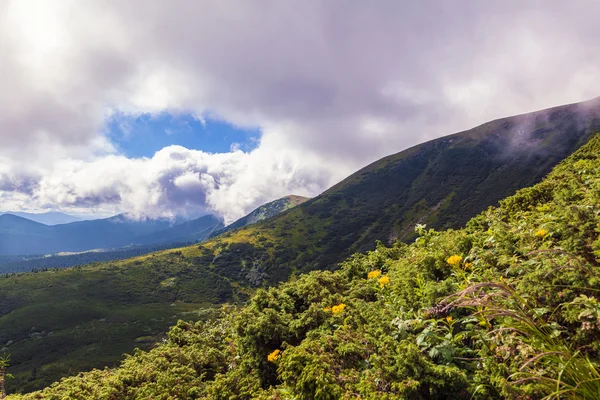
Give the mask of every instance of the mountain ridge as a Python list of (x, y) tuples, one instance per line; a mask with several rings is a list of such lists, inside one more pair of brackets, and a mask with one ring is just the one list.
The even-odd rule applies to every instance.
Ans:
[(5, 214), (9, 214), (17, 216), (31, 220), (35, 222), (41, 223), (47, 225), (55, 225), (69, 223), (73, 222), (82, 221), (81, 218), (60, 212), (55, 212), (51, 211), (42, 213), (34, 213), (22, 212), (8, 211), (6, 212), (0, 212), (0, 216)]

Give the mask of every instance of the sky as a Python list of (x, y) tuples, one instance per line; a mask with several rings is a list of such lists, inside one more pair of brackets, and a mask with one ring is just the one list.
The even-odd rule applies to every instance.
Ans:
[(424, 141), (473, 127), (492, 119), (600, 96), (600, 41), (596, 22), (600, 13), (600, 2), (589, 0), (570, 2), (556, 0), (484, 2), (475, 0), (401, 2), (394, 0), (368, 2), (356, 0), (251, 1), (235, 0), (127, 0), (0, 0), (0, 210), (46, 211), (50, 210), (102, 216), (123, 212), (134, 218), (169, 217), (213, 213), (230, 222), (263, 203), (290, 194), (315, 196), (366, 164)]

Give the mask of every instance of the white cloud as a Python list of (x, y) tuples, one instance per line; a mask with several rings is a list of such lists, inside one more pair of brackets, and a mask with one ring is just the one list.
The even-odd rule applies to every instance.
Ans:
[[(60, 208), (78, 211), (115, 212), (126, 211), (138, 216), (157, 216), (203, 209), (219, 213), (231, 221), (259, 204), (291, 192), (313, 196), (364, 164), (427, 139), (464, 129), (493, 118), (595, 97), (600, 83), (600, 52), (595, 25), (600, 3), (589, 0), (569, 4), (561, 1), (445, 2), (361, 2), (308, 0), (300, 2), (262, 1), (129, 1), (15, 0), (0, 3), (0, 208)], [(212, 154), (175, 147), (165, 148), (150, 159), (126, 159), (102, 133), (103, 123), (114, 113), (166, 112), (189, 112), (198, 117), (215, 116), (241, 126), (259, 127), (263, 133), (258, 147), (248, 154), (233, 146), (229, 154)]]

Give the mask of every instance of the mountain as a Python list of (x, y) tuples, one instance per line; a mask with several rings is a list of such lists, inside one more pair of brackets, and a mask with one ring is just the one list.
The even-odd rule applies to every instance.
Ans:
[[(221, 220), (211, 215), (206, 215), (193, 220), (175, 224), (168, 228), (139, 236), (137, 231), (132, 234), (131, 244), (113, 249), (98, 249), (78, 251), (64, 251), (60, 253), (49, 255), (0, 255), (0, 273), (21, 272), (52, 268), (63, 268), (95, 262), (102, 262), (114, 260), (120, 260), (204, 240), (211, 236), (215, 236), (221, 232), (232, 230), (276, 215), (304, 202), (308, 199), (300, 196), (290, 195), (261, 206), (224, 229)], [(31, 233), (24, 229), (23, 236), (16, 238), (17, 244), (10, 244), (10, 248), (20, 250), (23, 245), (31, 247), (32, 243), (28, 242), (27, 234)], [(46, 235), (43, 240), (46, 246), (48, 240), (53, 234), (51, 230), (42, 228)], [(65, 249), (64, 242), (54, 245)], [(122, 215), (113, 219), (123, 219)], [(29, 236), (30, 242), (33, 237)]]
[(48, 226), (9, 214), (0, 216), (0, 255), (11, 255), (45, 254), (61, 252), (78, 252), (93, 249), (122, 247), (132, 244), (136, 237), (149, 234), (169, 228), (173, 222), (169, 220), (131, 220), (122, 214), (110, 218)]
[(424, 224), (437, 229), (456, 228), (462, 226), (472, 217), (519, 189), (539, 182), (555, 165), (582, 145), (596, 132), (600, 130), (600, 98), (594, 100), (492, 121), (470, 130), (430, 141), (382, 159), (362, 169), (318, 196), (277, 217), (223, 235), (217, 238), (222, 247), (221, 258), (227, 258), (229, 243), (233, 243), (238, 259), (246, 257), (245, 261), (232, 260), (237, 269), (248, 272), (248, 264), (260, 269), (261, 282), (273, 283), (286, 279), (291, 272), (305, 272), (310, 270), (334, 268), (337, 263), (351, 254), (373, 249), (377, 241), (390, 243), (397, 239), (408, 242), (414, 239), (414, 225)]
[(244, 227), (275, 216), (309, 200), (309, 198), (295, 195), (289, 195), (265, 204), (257, 208), (245, 216), (239, 219), (227, 226), (214, 232), (210, 237), (214, 237), (224, 233)]
[[(19, 274), (0, 279), (0, 343), (12, 342), (5, 350), (13, 355), (15, 382), (24, 391), (35, 389), (70, 370), (74, 372), (114, 364), (122, 353), (137, 347), (150, 348), (174, 319), (196, 320), (210, 318), (213, 308), (225, 303), (243, 303), (258, 287), (276, 284), (301, 273), (317, 269), (335, 270), (345, 258), (358, 251), (374, 249), (378, 240), (385, 244), (394, 239), (414, 241), (414, 225), (424, 223), (439, 229), (462, 226), (472, 217), (521, 188), (538, 182), (556, 164), (589, 140), (600, 128), (600, 104), (597, 100), (494, 121), (471, 130), (434, 140), (385, 158), (357, 172), (319, 196), (274, 217), (223, 234), (200, 244), (151, 254), (124, 261), (28, 274)], [(416, 258), (433, 278), (442, 274), (429, 258)], [(293, 321), (296, 327), (312, 323), (312, 317), (306, 316), (300, 321)], [(296, 304), (293, 293), (288, 293), (284, 304)], [(257, 338), (274, 346), (281, 344), (275, 339)], [(280, 314), (272, 314), (273, 322), (280, 321)], [(314, 289), (316, 298), (321, 289)], [(36, 373), (44, 370), (43, 378)]]
[(52, 225), (65, 224), (73, 222), (81, 221), (81, 218), (59, 212), (32, 213), (22, 212), (16, 212), (8, 211), (10, 212), (0, 213), (0, 215), (5, 214), (10, 214), (31, 220), (32, 221), (47, 225)]
[[(337, 271), (314, 271), (272, 288), (258, 290), (244, 307), (225, 307), (208, 322), (192, 323), (180, 321), (169, 330), (168, 339), (149, 351), (139, 351), (124, 360), (119, 368), (96, 370), (62, 380), (38, 393), (13, 397), (9, 400), (49, 398), (219, 398), (256, 399), (279, 398), (316, 399), (367, 398), (453, 399), (596, 398), (599, 391), (597, 352), (600, 342), (597, 294), (600, 288), (597, 269), (600, 264), (600, 239), (598, 229), (600, 197), (600, 134), (556, 167), (543, 182), (521, 190), (469, 221), (464, 229), (437, 231), (416, 226), (417, 241), (407, 244), (397, 241), (391, 248), (379, 243), (375, 251), (351, 256)], [(154, 256), (177, 261), (196, 259), (205, 249), (218, 248), (223, 253), (222, 241)], [(3, 295), (9, 286), (18, 287), (35, 277), (31, 275), (1, 282)], [(87, 327), (91, 335), (106, 326), (96, 320)], [(133, 273), (137, 260), (119, 272), (124, 278)], [(186, 275), (171, 274), (173, 286)], [(202, 260), (196, 260), (196, 268), (207, 268)], [(94, 268), (78, 274), (89, 278)], [(336, 191), (353, 184), (354, 180), (337, 187)], [(355, 178), (369, 179), (364, 171)], [(35, 340), (45, 337), (34, 330)], [(11, 384), (19, 391), (19, 382)]]
[(133, 220), (124, 215), (118, 215), (110, 218), (75, 222), (50, 226), (34, 222), (27, 219), (10, 214), (0, 215), (0, 255), (8, 256), (21, 255), (33, 255), (69, 252), (81, 252), (97, 249), (115, 249), (133, 245), (140, 246), (173, 243), (188, 243), (206, 239), (214, 230), (222, 228), (222, 222), (212, 215), (206, 216), (190, 221), (162, 219), (155, 219)]
[(137, 244), (176, 243), (181, 243), (201, 241), (209, 237), (216, 231), (223, 227), (222, 221), (218, 218), (212, 215), (207, 215), (202, 217), (176, 225), (167, 229), (158, 231), (147, 235), (136, 237), (135, 242)]
[(32, 248), (48, 248), (55, 245), (53, 231), (52, 227), (10, 214), (0, 215), (0, 254), (5, 255), (23, 254), (20, 251)]

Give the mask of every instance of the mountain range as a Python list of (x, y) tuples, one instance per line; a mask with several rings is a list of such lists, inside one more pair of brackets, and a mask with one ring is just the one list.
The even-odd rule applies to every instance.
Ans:
[(37, 213), (19, 212), (9, 211), (7, 212), (0, 212), (0, 216), (5, 214), (9, 214), (24, 218), (32, 221), (47, 225), (53, 225), (64, 224), (81, 221), (84, 219), (60, 212), (51, 212)]
[[(130, 220), (122, 215), (115, 217), (49, 227), (10, 214), (0, 215), (0, 237), (4, 239), (0, 244), (0, 273), (30, 271), (34, 269), (63, 267), (128, 258), (167, 248), (201, 241), (213, 236), (257, 222), (274, 216), (308, 200), (304, 197), (291, 195), (264, 204), (225, 228), (219, 218), (209, 214), (189, 221), (152, 220), (136, 221)], [(86, 235), (86, 240), (77, 242), (71, 239), (80, 235)], [(117, 229), (119, 234), (114, 236)]]
[(46, 254), (61, 252), (79, 252), (94, 249), (122, 247), (133, 244), (141, 237), (140, 241), (147, 240), (147, 235), (170, 228), (174, 222), (167, 220), (131, 220), (122, 215), (109, 218), (89, 221), (83, 221), (49, 226), (10, 214), (5, 214), (0, 217), (0, 255), (13, 255)]
[[(557, 164), (587, 142), (600, 130), (600, 99), (497, 120), (473, 129), (430, 141), (382, 159), (360, 170), (317, 197), (254, 224), (236, 227), (200, 244), (155, 253), (118, 262), (11, 276), (0, 280), (0, 343), (12, 342), (6, 349), (13, 354), (15, 376), (23, 391), (38, 388), (64, 374), (65, 370), (77, 371), (114, 364), (122, 353), (136, 347), (149, 348), (177, 318), (193, 320), (212, 318), (213, 308), (225, 303), (243, 303), (259, 287), (276, 284), (298, 274), (316, 270), (336, 270), (340, 262), (355, 253), (375, 249), (377, 243), (412, 242), (415, 238), (414, 225), (445, 229), (462, 227), (468, 220), (522, 188), (536, 184)], [(133, 226), (140, 237), (171, 229), (139, 227)], [(26, 230), (44, 229), (19, 221), (13, 231)], [(61, 349), (57, 354), (48, 349)]]

